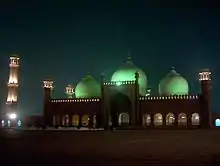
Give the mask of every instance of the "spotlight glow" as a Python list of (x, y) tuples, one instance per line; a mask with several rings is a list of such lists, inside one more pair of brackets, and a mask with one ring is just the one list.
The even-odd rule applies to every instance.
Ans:
[(17, 117), (18, 116), (14, 113), (13, 113), (9, 115), (9, 118), (12, 119), (16, 119)]

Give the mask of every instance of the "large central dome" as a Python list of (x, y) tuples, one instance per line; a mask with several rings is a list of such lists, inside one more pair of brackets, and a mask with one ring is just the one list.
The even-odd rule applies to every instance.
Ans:
[(139, 68), (134, 65), (130, 56), (128, 56), (127, 60), (113, 75), (111, 79), (111, 81), (134, 81), (135, 79), (135, 73), (138, 72), (139, 74), (139, 81), (138, 79), (139, 87), (139, 93), (141, 96), (145, 96), (146, 95), (147, 83), (147, 78), (144, 72)]

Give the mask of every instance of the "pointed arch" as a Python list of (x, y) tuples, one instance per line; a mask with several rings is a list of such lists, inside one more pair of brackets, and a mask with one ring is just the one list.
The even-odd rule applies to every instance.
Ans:
[(146, 113), (146, 115), (145, 113), (142, 117), (142, 122), (143, 126), (149, 126), (151, 123), (151, 116), (150, 115)]
[(159, 126), (163, 125), (163, 117), (161, 113), (156, 113), (154, 116), (154, 124), (155, 126)]
[(75, 126), (79, 126), (79, 116), (80, 115), (76, 114), (72, 116), (72, 125)]
[(175, 117), (173, 113), (168, 113), (166, 116), (166, 125), (170, 125), (168, 126), (174, 125), (175, 121)]
[(216, 119), (215, 121), (215, 125), (216, 127), (220, 127), (220, 119)]
[[(111, 95), (110, 108), (110, 113), (112, 126), (117, 126), (119, 125), (119, 121), (120, 119), (120, 123), (125, 123), (123, 122), (124, 120), (122, 119), (128, 119), (125, 124), (129, 124), (130, 120), (130, 119), (129, 115), (131, 114), (132, 107), (131, 102), (128, 96), (119, 92), (112, 96)], [(123, 116), (119, 115), (122, 114)], [(129, 119), (129, 122), (127, 122), (128, 121)]]
[(89, 115), (86, 114), (82, 116), (82, 126), (85, 127), (89, 125)]
[(187, 117), (186, 113), (180, 113), (178, 116), (178, 125), (183, 126), (187, 126)]
[(193, 113), (191, 118), (192, 124), (193, 125), (200, 125), (200, 117), (198, 113)]
[(130, 118), (128, 113), (122, 112), (123, 113), (119, 114), (118, 120), (118, 124), (121, 126), (122, 125), (129, 125), (130, 121)]

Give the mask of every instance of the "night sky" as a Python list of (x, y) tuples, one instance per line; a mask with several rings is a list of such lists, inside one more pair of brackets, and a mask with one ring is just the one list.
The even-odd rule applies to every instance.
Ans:
[(127, 56), (127, 52), (131, 51), (133, 62), (145, 72), (148, 78), (150, 88), (152, 88), (153, 93), (157, 93), (158, 84), (163, 77), (168, 73), (172, 66), (182, 75), (188, 80), (191, 92), (196, 93), (200, 91), (197, 73), (203, 68), (208, 68), (212, 70), (213, 88), (213, 110), (220, 112), (220, 108), (218, 104), (218, 99), (220, 78), (218, 77), (220, 54), (220, 25), (219, 21), (220, 15), (220, 8), (216, 5), (202, 3), (198, 4), (180, 4), (174, 3), (164, 4), (157, 0), (150, 1), (144, 0), (140, 1), (136, 0), (131, 1), (119, 0), (106, 1), (102, 0), (97, 1), (93, 0), (79, 0), (78, 3), (63, 1), (60, 3), (51, 3), (51, 1), (44, 0), (41, 4), (33, 4), (22, 1), (23, 3), (14, 2), (9, 4), (0, 5), (0, 53), (1, 57), (0, 64), (0, 97), (2, 104), (7, 96), (8, 66), (10, 54), (18, 54), (21, 60), (20, 77), (19, 111), (25, 114), (42, 114), (43, 95), (42, 82), (45, 78), (53, 78), (55, 85), (55, 90), (54, 95), (57, 97), (64, 97), (64, 88), (67, 83), (76, 84), (88, 71), (93, 74), (95, 78), (99, 79), (100, 73), (104, 72), (109, 79), (114, 71), (123, 63)]

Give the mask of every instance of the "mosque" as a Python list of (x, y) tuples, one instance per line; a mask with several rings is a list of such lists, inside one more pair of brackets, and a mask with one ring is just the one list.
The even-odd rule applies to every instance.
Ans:
[(185, 129), (208, 128), (212, 127), (214, 125), (214, 121), (212, 117), (211, 98), (211, 72), (208, 70), (202, 70), (198, 75), (198, 81), (200, 82), (201, 92), (202, 93), (194, 94), (189, 93), (189, 86), (187, 80), (182, 76), (173, 68), (165, 76), (159, 84), (158, 90), (158, 94), (152, 94), (147, 85), (147, 81), (148, 79), (145, 73), (133, 63), (130, 55), (125, 62), (112, 76), (110, 82), (107, 82), (104, 75), (100, 75), (100, 81), (95, 80), (91, 74), (87, 74), (75, 87), (69, 83), (65, 88), (66, 98), (53, 98), (51, 94), (54, 90), (53, 80), (49, 79), (43, 81), (44, 85), (44, 100), (43, 121), (45, 126), (62, 127), (76, 127), (103, 128), (107, 130), (111, 128), (122, 129), (128, 128), (133, 129), (143, 128), (148, 129)]

